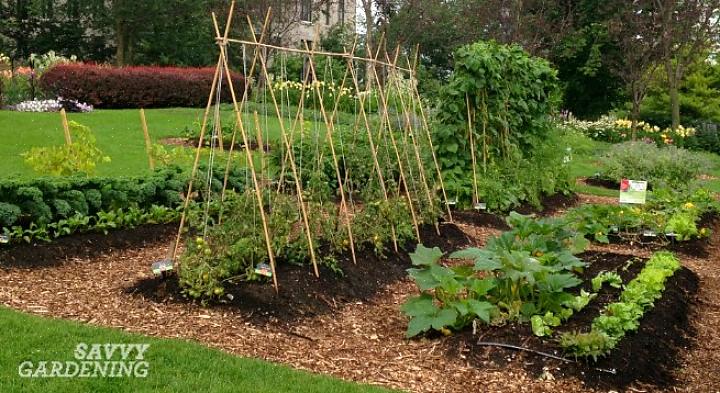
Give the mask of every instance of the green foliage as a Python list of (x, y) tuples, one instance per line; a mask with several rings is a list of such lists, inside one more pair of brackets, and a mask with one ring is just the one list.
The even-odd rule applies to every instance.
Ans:
[(556, 326), (589, 303), (594, 295), (582, 291), (577, 297), (568, 292), (582, 283), (573, 273), (586, 265), (572, 254), (582, 252), (587, 243), (580, 235), (565, 229), (564, 223), (558, 220), (535, 220), (513, 213), (508, 220), (514, 229), (490, 240), (484, 249), (471, 248), (450, 254), (451, 259), (473, 260), (474, 266), (445, 267), (439, 263), (442, 255), (439, 249), (428, 249), (421, 245), (410, 256), (415, 267), (408, 271), (422, 293), (421, 297), (410, 299), (402, 309), (411, 319), (407, 334), (411, 337), (431, 329), (449, 333), (449, 329), (461, 329), (477, 319), (485, 323), (499, 323), (505, 321), (530, 321), (537, 334), (551, 335), (551, 327)]
[(686, 189), (676, 190), (664, 188), (655, 189), (649, 196), (648, 202), (644, 205), (634, 207), (619, 205), (583, 205), (569, 210), (564, 218), (569, 226), (600, 243), (608, 243), (610, 234), (632, 240), (640, 236), (642, 231), (647, 230), (654, 232), (659, 239), (666, 240), (671, 237), (678, 241), (686, 241), (691, 239), (707, 237), (711, 234), (709, 228), (697, 228), (704, 214), (717, 212), (719, 207), (711, 192), (704, 189)]
[(132, 208), (148, 211), (155, 205), (175, 209), (181, 201), (180, 194), (187, 185), (186, 175), (177, 168), (167, 168), (156, 172), (148, 176), (129, 178), (70, 177), (56, 178), (40, 178), (32, 180), (0, 180), (0, 211), (6, 212), (2, 215), (5, 220), (0, 220), (0, 228), (23, 231), (33, 225), (42, 226), (76, 216), (94, 216), (101, 212), (114, 211), (120, 209), (126, 210)]
[(0, 105), (14, 105), (24, 101), (32, 99), (32, 90), (29, 77), (21, 73), (10, 78), (4, 78), (0, 75)]
[(618, 302), (608, 304), (602, 314), (593, 320), (591, 332), (587, 333), (566, 333), (561, 336), (560, 343), (563, 348), (576, 356), (597, 358), (610, 352), (627, 333), (637, 330), (640, 320), (646, 311), (652, 308), (656, 300), (662, 297), (666, 280), (682, 267), (678, 259), (672, 254), (668, 252), (658, 252), (652, 256), (638, 276), (627, 285), (621, 294)]
[(97, 164), (101, 162), (110, 162), (110, 158), (103, 155), (102, 151), (96, 146), (95, 136), (89, 128), (71, 120), (69, 127), (73, 140), (73, 144), (49, 147), (33, 148), (22, 155), (29, 166), (35, 171), (43, 175), (65, 176), (83, 173), (87, 175), (94, 175)]
[(17, 206), (9, 203), (0, 202), (0, 227), (8, 227), (15, 223), (18, 219), (21, 213), (21, 209)]
[(601, 177), (615, 181), (622, 179), (647, 180), (652, 188), (668, 187), (681, 189), (696, 183), (699, 176), (707, 171), (711, 165), (705, 157), (687, 150), (670, 146), (661, 149), (651, 144), (640, 142), (629, 142), (613, 145), (602, 160), (604, 169)]
[(604, 283), (608, 283), (612, 287), (618, 289), (622, 287), (622, 279), (618, 273), (614, 272), (601, 272), (594, 278), (591, 281), (593, 291), (597, 292), (601, 289)]
[[(709, 61), (701, 60), (691, 66), (679, 90), (680, 106), (680, 111), (683, 117), (683, 123), (693, 124), (703, 122), (720, 122), (720, 101), (718, 97), (720, 93), (720, 66)], [(646, 97), (641, 108), (641, 117), (645, 120), (659, 125), (668, 126), (672, 123), (670, 108), (670, 100), (668, 92), (666, 78), (660, 76), (655, 82), (651, 84)]]
[[(551, 128), (549, 116), (556, 108), (558, 93), (557, 74), (546, 61), (532, 57), (517, 46), (506, 46), (491, 42), (479, 42), (460, 48), (455, 55), (455, 69), (449, 81), (440, 94), (436, 117), (435, 146), (449, 192), (467, 205), (473, 186), (473, 161), (482, 182), (479, 186), (481, 197), (487, 199), (492, 208), (506, 211), (524, 201), (538, 202), (543, 192), (553, 193), (565, 189), (563, 159), (564, 153), (547, 141)], [(472, 126), (475, 156), (474, 161), (470, 144), (468, 115)]]
[[(440, 97), (437, 118), (439, 125), (435, 135), (439, 159), (444, 171), (458, 175), (470, 173), (472, 160), (468, 137), (468, 112), (470, 112), (478, 155), (481, 162), (505, 157), (513, 145), (523, 150), (532, 145), (536, 138), (545, 136), (549, 129), (549, 114), (556, 108), (558, 93), (557, 74), (545, 60), (531, 57), (518, 46), (508, 46), (490, 42), (478, 42), (459, 49), (455, 54), (455, 70)], [(470, 109), (466, 103), (470, 99)]]

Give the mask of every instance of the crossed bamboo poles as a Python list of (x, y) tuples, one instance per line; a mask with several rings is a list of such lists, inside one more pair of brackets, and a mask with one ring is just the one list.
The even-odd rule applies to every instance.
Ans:
[[(407, 147), (409, 139), (413, 154), (400, 151), (390, 116), (389, 97), (392, 87), (383, 86), (377, 66), (396, 74), (407, 73), (413, 81), (417, 72), (408, 60), (407, 69), (398, 65), (399, 47), (392, 60), (386, 50), (383, 60), (379, 60), (384, 36), (377, 50), (366, 58), (356, 56), (356, 40), (349, 52), (337, 53), (318, 51), (306, 44), (304, 49), (283, 48), (264, 43), (271, 16), (271, 9), (266, 15), (259, 38), (251, 19), (247, 18), (251, 41), (229, 38), (235, 6), (234, 0), (230, 8), (224, 31), (221, 33), (215, 14), (212, 16), (219, 56), (208, 100), (203, 117), (199, 139), (176, 240), (172, 252), (172, 260), (176, 261), (193, 190), (193, 181), (197, 175), (202, 148), (206, 134), (210, 112), (219, 89), (226, 85), (230, 92), (235, 120), (235, 124), (229, 149), (221, 195), (221, 206), (225, 199), (234, 147), (239, 131), (263, 228), (263, 232), (272, 274), (274, 289), (278, 290), (275, 256), (273, 249), (267, 212), (262, 198), (263, 185), (259, 182), (247, 131), (244, 124), (242, 112), (247, 102), (251, 76), (259, 66), (260, 76), (265, 80), (275, 114), (279, 120), (282, 142), (285, 148), (281, 181), (288, 163), (294, 179), (295, 191), (303, 224), (303, 232), (307, 238), (310, 256), (315, 275), (320, 276), (307, 207), (303, 194), (303, 187), (292, 147), (297, 127), (303, 125), (304, 94), (308, 79), (317, 80), (316, 55), (345, 59), (347, 66), (342, 80), (340, 92), (351, 80), (357, 94), (361, 91), (359, 77), (355, 69), (355, 63), (371, 64), (371, 74), (366, 76), (366, 93), (377, 90), (378, 104), (381, 114), (379, 131), (375, 132), (367, 114), (366, 106), (369, 94), (363, 94), (358, 99), (360, 118), (356, 120), (356, 127), (361, 121), (365, 129), (372, 154), (374, 170), (385, 202), (390, 202), (390, 195), (378, 157), (379, 143), (389, 136), (400, 180), (394, 197), (402, 197), (407, 200), (417, 241), (421, 242), (418, 215), (423, 213), (420, 201), (415, 202), (412, 193), (408, 175), (414, 180), (414, 170), (419, 177), (429, 208), (433, 208), (434, 200), (426, 171), (421, 161), (420, 148), (421, 139), (429, 144), (449, 220), (453, 221), (438, 161), (434, 151), (429, 126), (416, 84), (413, 84), (408, 97), (400, 95), (399, 102), (406, 124), (402, 140)], [(307, 59), (308, 68), (303, 83), (303, 91), (294, 121), (288, 133), (278, 100), (270, 82), (266, 53), (268, 49), (304, 55)], [(312, 87), (319, 102), (319, 110), (326, 128), (325, 143), (329, 143), (332, 160), (340, 195), (339, 212), (348, 234), (353, 263), (357, 263), (355, 243), (352, 230), (352, 219), (354, 207), (349, 201), (346, 189), (348, 177), (342, 178), (339, 158), (334, 144), (335, 122), (341, 98), (340, 94), (336, 95), (331, 113), (325, 105), (319, 85), (314, 83)], [(227, 53), (230, 43), (240, 44), (253, 49), (251, 68), (245, 77), (244, 88), (239, 102), (234, 86)], [(422, 122), (419, 127), (414, 126), (409, 113), (416, 113), (416, 108), (420, 108)], [(392, 231), (394, 249), (398, 250), (396, 230), (393, 224)], [(258, 117), (255, 112), (255, 126), (257, 133), (261, 135)], [(394, 78), (395, 89), (401, 91), (398, 78)], [(281, 183), (276, 192), (281, 192)], [(439, 225), (434, 225), (439, 234)], [(176, 262), (178, 273), (181, 267)], [(219, 220), (222, 220), (222, 208)]]

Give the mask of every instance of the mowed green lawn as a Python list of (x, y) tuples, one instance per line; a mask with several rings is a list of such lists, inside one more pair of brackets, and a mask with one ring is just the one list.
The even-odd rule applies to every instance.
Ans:
[[(61, 392), (185, 392), (200, 393), (226, 392), (279, 393), (284, 392), (311, 393), (377, 393), (390, 391), (375, 387), (347, 382), (328, 377), (295, 370), (268, 362), (238, 357), (191, 342), (151, 338), (111, 329), (87, 326), (82, 324), (33, 316), (0, 307), (0, 392), (40, 393)], [(31, 369), (27, 364), (22, 368), (23, 373), (36, 370), (40, 361), (77, 362), (74, 354), (77, 344), (150, 344), (142, 356), (147, 363), (147, 374), (145, 378), (132, 377), (80, 378), (20, 378), (20, 364), (27, 361), (34, 363)], [(121, 360), (116, 353), (111, 359), (115, 361)], [(135, 351), (127, 360), (135, 360)], [(48, 375), (52, 369), (48, 362)]]
[[(90, 127), (95, 134), (99, 148), (112, 159), (111, 163), (98, 165), (98, 175), (137, 175), (149, 170), (139, 110), (97, 110), (91, 113), (68, 113), (68, 119)], [(60, 115), (56, 113), (26, 113), (6, 111), (0, 111), (0, 138), (3, 142), (0, 146), (0, 176), (4, 177), (13, 175), (28, 176), (34, 175), (30, 167), (26, 165), (20, 155), (33, 147), (59, 145), (65, 143)], [(166, 137), (182, 135), (185, 126), (191, 126), (202, 114), (202, 109), (184, 108), (162, 109), (146, 110), (146, 116), (151, 137), (155, 141)]]
[[(68, 119), (90, 127), (96, 136), (98, 147), (111, 158), (111, 162), (99, 164), (97, 168), (97, 176), (129, 176), (143, 174), (149, 170), (139, 110), (97, 110), (91, 113), (68, 113)], [(60, 113), (25, 113), (0, 110), (0, 178), (12, 176), (30, 177), (37, 175), (24, 162), (21, 154), (35, 147), (58, 145), (65, 143)], [(151, 138), (155, 142), (168, 137), (182, 137), (186, 128), (197, 127), (202, 118), (203, 108), (146, 109), (146, 117)], [(279, 143), (281, 134), (280, 121), (275, 117), (262, 114), (259, 119), (264, 138), (272, 142)], [(253, 138), (256, 133), (252, 114), (248, 112), (244, 117), (244, 122), (249, 138)], [(224, 122), (233, 121), (233, 112), (225, 104), (221, 115)], [(311, 123), (310, 128), (325, 132), (324, 123)], [(286, 130), (290, 132), (292, 121), (285, 119)]]

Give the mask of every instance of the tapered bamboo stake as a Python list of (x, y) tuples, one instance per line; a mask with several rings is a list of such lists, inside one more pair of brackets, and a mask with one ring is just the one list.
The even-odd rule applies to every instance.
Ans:
[(62, 124), (64, 133), (65, 141), (66, 145), (71, 145), (72, 143), (72, 139), (69, 127), (69, 125), (66, 112), (64, 108), (63, 107), (60, 111), (61, 119)]
[(379, 82), (380, 81), (379, 76), (375, 67), (371, 67), (378, 83), (377, 89), (378, 91), (378, 95), (381, 101), (390, 139), (397, 159), (398, 168), (400, 173), (401, 182), (405, 185), (405, 193), (409, 206), (417, 239), (420, 244), (422, 242), (420, 234), (419, 227), (412, 199), (409, 190), (408, 183), (406, 179), (405, 172), (402, 162), (397, 144), (394, 136), (388, 111), (387, 91), (386, 91)]
[(192, 195), (193, 187), (193, 181), (197, 173), (200, 157), (201, 149), (203, 145), (204, 138), (207, 127), (207, 122), (209, 114), (213, 101), (213, 96), (216, 89), (222, 62), (222, 56), (218, 61), (218, 62), (210, 91), (210, 95), (208, 101), (204, 114), (193, 166), (191, 172), (188, 188), (185, 198), (183, 209), (181, 216), (180, 223), (175, 243), (172, 254), (172, 259), (176, 265), (176, 270), (179, 272), (180, 265), (175, 262), (182, 235), (182, 231), (185, 224), (187, 212)]
[[(371, 63), (381, 66), (387, 66), (396, 68), (404, 71), (409, 72), (412, 70), (401, 67), (395, 66), (375, 59), (358, 57), (348, 53), (340, 53), (321, 51), (315, 51), (315, 55), (334, 57), (337, 57)], [(288, 52), (309, 55), (311, 51), (301, 49), (291, 48), (287, 48), (264, 43), (257, 43), (240, 39), (228, 38), (227, 42), (252, 45)]]
[[(423, 122), (423, 127), (428, 141), (434, 164), (440, 185), (446, 207), (448, 218), (451, 223), (454, 222), (445, 186), (441, 169), (435, 152), (429, 125), (420, 94), (416, 84), (413, 88), (413, 94), (418, 103), (421, 114), (421, 118)], [(413, 79), (417, 80), (417, 74), (414, 68), (411, 72)], [(409, 59), (408, 60), (408, 66), (410, 66)]]
[[(312, 238), (312, 234), (308, 218), (307, 210), (304, 202), (301, 181), (298, 176), (297, 168), (295, 164), (294, 155), (290, 153), (290, 163), (293, 174), (296, 180), (295, 182), (296, 186), (297, 196), (300, 206), (303, 219), (305, 226), (312, 263), (316, 277), (320, 277)], [(288, 139), (284, 122), (280, 121), (281, 134), (286, 147), (288, 151), (293, 151)], [(276, 98), (273, 89), (268, 89), (274, 105), (277, 117), (280, 119), (282, 118), (281, 112), (278, 106)], [(270, 80), (265, 58), (261, 56), (260, 61), (263, 74), (266, 80)], [(255, 30), (248, 15), (247, 21), (255, 44), (258, 43)]]
[[(233, 130), (233, 133), (231, 139), (231, 145), (229, 148), (228, 159), (226, 165), (223, 183), (223, 188), (221, 194), (221, 209), (218, 222), (221, 222), (223, 214), (223, 203), (225, 200), (227, 186), (234, 149), (236, 142), (238, 126), (236, 125)], [(241, 112), (242, 111), (247, 101), (248, 96), (248, 92), (250, 89), (250, 78), (253, 74), (257, 63), (257, 59), (260, 54), (260, 50), (257, 46), (253, 55), (253, 59), (249, 70), (248, 75), (244, 75), (244, 87), (242, 99), (239, 106)], [(269, 19), (270, 14), (268, 12), (264, 22), (260, 40), (264, 40), (267, 29), (269, 25), (270, 17)], [(216, 35), (220, 40), (219, 31), (216, 28)], [(229, 25), (226, 25), (226, 29), (229, 29)], [(218, 24), (215, 20), (213, 24)]]
[(482, 131), (483, 133), (483, 173), (486, 174), (487, 172), (487, 161), (489, 153), (488, 149), (487, 132), (488, 115), (487, 111), (486, 98), (486, 92), (487, 91), (483, 90), (482, 95), (483, 117)]
[(140, 110), (140, 115), (143, 131), (146, 148), (146, 152), (148, 157), (148, 161), (150, 169), (154, 171), (155, 167), (155, 163), (152, 154), (152, 146), (148, 128), (146, 120), (145, 112), (142, 107)]
[(257, 111), (253, 112), (256, 134), (256, 139), (259, 151), (260, 159), (261, 173), (261, 179), (266, 172), (266, 163), (264, 147), (264, 143), (262, 135), (262, 131), (259, 116)]
[[(251, 151), (249, 146), (248, 139), (241, 116), (240, 108), (238, 103), (226, 54), (226, 41), (218, 42), (221, 53), (221, 61), (227, 77), (228, 86), (230, 91), (237, 123), (240, 129), (246, 155), (247, 163), (250, 169), (257, 201), (260, 212), (267, 249), (272, 272), (274, 286), (277, 294), (279, 289), (277, 279), (274, 254), (268, 226), (266, 214), (259, 183), (257, 177)], [(219, 31), (215, 15), (213, 13), (213, 20), (215, 29), (219, 37)], [(231, 11), (228, 18), (228, 25), (229, 27), (235, 2), (233, 1), (231, 7)], [(265, 61), (260, 56), (261, 61)]]
[(468, 130), (470, 147), (471, 151), (472, 161), (473, 183), (473, 205), (477, 204), (479, 201), (478, 185), (478, 181), (476, 164), (476, 157), (474, 139), (474, 132), (470, 102), (469, 94), (466, 92), (466, 98)]
[[(290, 130), (290, 146), (294, 145), (295, 137), (295, 133), (299, 127), (301, 135), (303, 133), (305, 100), (305, 94), (304, 94), (307, 83), (309, 70), (306, 70), (304, 74), (303, 74), (300, 98), (296, 115)], [(286, 165), (289, 160), (289, 156), (292, 152), (288, 150), (285, 152), (281, 166), (280, 174), (278, 182), (278, 193), (280, 191), (286, 171)]]
[[(319, 86), (315, 83), (315, 89), (320, 105), (320, 110), (326, 125), (326, 137), (330, 147), (332, 157), (340, 192), (341, 200), (341, 208), (345, 221), (348, 233), (353, 263), (357, 263), (355, 252), (355, 248), (350, 215), (346, 200), (343, 181), (334, 145), (333, 135), (334, 131), (334, 124), (332, 118), (328, 116), (325, 110), (323, 99)], [(309, 66), (313, 80), (317, 79), (313, 58), (312, 50), (308, 60)], [(340, 94), (336, 99), (334, 111), (338, 109)], [(306, 41), (305, 47), (310, 50)], [(344, 88), (344, 79), (342, 85)]]
[[(434, 201), (427, 180), (423, 164), (421, 159), (419, 147), (415, 135), (415, 128), (410, 117), (410, 104), (406, 105), (402, 92), (402, 87), (399, 82), (398, 78), (394, 78), (396, 87), (397, 88), (401, 106), (404, 113), (410, 138), (415, 155), (416, 163), (418, 167), (419, 174), (430, 208), (432, 209), (434, 205)], [(400, 50), (399, 45), (396, 49), (395, 59), (392, 63), (397, 63)], [(438, 222), (435, 221), (434, 226), (438, 235), (440, 235), (440, 230)], [(391, 62), (386, 51), (385, 55), (388, 62)], [(408, 156), (408, 165), (411, 165), (410, 160)], [(407, 138), (405, 138), (405, 143), (407, 143)]]
[[(365, 126), (373, 159), (374, 166), (377, 173), (380, 186), (385, 202), (389, 202), (389, 196), (380, 164), (378, 158), (376, 144), (375, 146), (372, 130), (364, 106), (366, 96), (361, 96), (358, 100), (359, 109), (363, 119)], [(359, 94), (360, 90), (358, 78), (353, 65), (353, 57), (348, 58), (349, 69), (351, 70), (351, 74), (356, 92)], [(392, 231), (392, 236), (394, 249), (397, 253), (399, 250), (394, 223), (391, 225)]]

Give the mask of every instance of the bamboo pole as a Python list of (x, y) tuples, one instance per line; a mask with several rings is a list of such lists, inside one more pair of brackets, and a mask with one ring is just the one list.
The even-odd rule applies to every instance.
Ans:
[(145, 112), (142, 107), (140, 110), (140, 115), (145, 143), (147, 156), (148, 156), (148, 161), (150, 169), (153, 171), (155, 170), (155, 164), (154, 159), (152, 156), (152, 145), (147, 124)]
[[(444, 183), (442, 172), (435, 152), (429, 125), (427, 118), (417, 86), (414, 86), (413, 91), (414, 98), (418, 101), (421, 114), (421, 118), (423, 122), (423, 127), (428, 141), (434, 164), (440, 185), (446, 207), (448, 218), (451, 223), (454, 221), (450, 207), (449, 201)], [(417, 81), (416, 72), (414, 69), (412, 72), (412, 78)], [(409, 64), (409, 58), (408, 60), (408, 66)]]
[(60, 111), (61, 120), (63, 128), (65, 140), (66, 145), (71, 145), (72, 143), (72, 139), (69, 127), (69, 125), (66, 112), (64, 108), (63, 107)]
[[(412, 143), (419, 174), (431, 210), (434, 206), (434, 202), (427, 179), (420, 154), (420, 150), (415, 135), (415, 128), (410, 117), (410, 103), (406, 104), (403, 96), (402, 87), (398, 78), (394, 78), (396, 87), (397, 88), (401, 106), (404, 113), (411, 142)], [(399, 45), (396, 49), (396, 51), (394, 63), (397, 63), (400, 50)], [(440, 230), (438, 222), (436, 220), (434, 224), (437, 234), (440, 235)], [(388, 62), (390, 61), (387, 51), (385, 54)], [(411, 164), (408, 156), (408, 165)], [(405, 143), (407, 143), (407, 138), (405, 138)]]
[[(337, 57), (354, 60), (360, 60), (360, 61), (373, 63), (377, 65), (393, 67), (404, 72), (412, 72), (412, 69), (396, 66), (380, 61), (376, 59), (359, 57), (349, 53), (341, 53), (321, 51), (316, 51), (315, 55), (327, 56), (332, 57)], [(279, 50), (287, 52), (309, 55), (311, 51), (294, 48), (287, 48), (264, 43), (261, 43), (239, 39), (228, 38), (226, 41), (228, 42), (251, 45), (259, 46), (271, 49)]]
[[(221, 54), (221, 61), (225, 72), (227, 76), (227, 82), (230, 91), (237, 123), (239, 127), (245, 148), (247, 163), (250, 169), (257, 201), (261, 217), (266, 245), (271, 268), (274, 287), (277, 293), (279, 289), (278, 286), (275, 264), (274, 252), (272, 246), (266, 214), (259, 183), (257, 177), (251, 151), (248, 142), (248, 138), (242, 121), (240, 109), (234, 87), (226, 53), (226, 41), (219, 42)], [(235, 2), (233, 1), (231, 7), (231, 11), (228, 17), (228, 31), (231, 22), (233, 9)], [(213, 21), (216, 32), (219, 32), (216, 18), (213, 12)], [(264, 61), (262, 57), (260, 61)]]
[(179, 272), (180, 265), (175, 262), (182, 235), (182, 231), (186, 221), (186, 217), (193, 189), (193, 181), (197, 173), (200, 157), (201, 149), (203, 145), (204, 138), (207, 127), (208, 116), (213, 102), (213, 96), (216, 89), (222, 62), (222, 57), (220, 57), (217, 64), (215, 74), (213, 80), (207, 105), (204, 114), (195, 157), (191, 173), (187, 192), (185, 198), (183, 209), (181, 216), (180, 223), (175, 243), (172, 254), (172, 259), (176, 265), (176, 270)]
[[(221, 196), (221, 207), (218, 222), (222, 222), (223, 210), (224, 212), (223, 203), (225, 200), (228, 181), (233, 155), (234, 149), (237, 139), (237, 135), (238, 125), (236, 124), (233, 130), (225, 171)], [(250, 80), (248, 75), (244, 75), (244, 86), (243, 95), (239, 107), (241, 112), (246, 103), (248, 96), (248, 92), (250, 89)], [(257, 48), (253, 54), (253, 60), (248, 74), (252, 76), (256, 67), (257, 59), (260, 54), (259, 48)], [(269, 14), (266, 16), (261, 34), (261, 41), (265, 38), (266, 31), (269, 24)], [(226, 29), (229, 29), (229, 25), (226, 25)], [(215, 20), (213, 24), (218, 24)]]
[[(355, 248), (350, 216), (345, 194), (342, 175), (341, 176), (337, 155), (335, 150), (333, 137), (334, 129), (334, 125), (332, 117), (328, 117), (325, 109), (322, 95), (319, 86), (315, 84), (315, 89), (320, 105), (320, 110), (326, 125), (326, 143), (329, 143), (330, 148), (341, 197), (341, 209), (345, 218), (346, 228), (348, 232), (350, 247), (354, 265), (357, 263), (355, 251)], [(314, 64), (312, 50), (308, 60), (310, 71), (314, 81), (317, 79), (317, 75)], [(340, 94), (337, 94), (334, 111), (336, 110), (339, 104)], [(307, 42), (305, 42), (305, 47), (309, 50)], [(344, 88), (344, 79), (342, 85)]]
[[(297, 168), (295, 164), (294, 155), (290, 153), (290, 163), (295, 179), (296, 189), (307, 236), (311, 258), (316, 277), (319, 277), (319, 271), (312, 239), (312, 234), (308, 218), (307, 210), (303, 199), (303, 195), (301, 181), (298, 176)], [(281, 134), (287, 150), (291, 151), (292, 147), (288, 140), (284, 122), (280, 121)], [(282, 116), (273, 90), (269, 89), (270, 93), (275, 109), (277, 117), (280, 119)], [(270, 80), (265, 59), (261, 55), (260, 61), (263, 74), (266, 80)], [(257, 43), (256, 32), (248, 15), (247, 20), (254, 42)]]
[(474, 139), (474, 133), (472, 117), (469, 94), (466, 93), (467, 118), (469, 139), (472, 159), (473, 185), (473, 204), (475, 205), (479, 202), (478, 183), (477, 171), (476, 164), (477, 166)]
[(261, 179), (266, 170), (266, 161), (265, 156), (264, 143), (262, 135), (262, 130), (261, 128), (259, 116), (257, 111), (254, 111), (254, 121), (256, 133), (256, 139), (260, 155)]
[[(366, 114), (364, 105), (366, 96), (361, 96), (358, 101), (359, 107), (365, 126), (373, 159), (373, 163), (378, 176), (380, 186), (385, 202), (389, 203), (389, 196), (380, 164), (378, 159), (377, 150), (371, 129), (370, 123)], [(346, 58), (347, 59), (356, 92), (360, 92), (358, 77), (353, 65), (353, 57)], [(397, 253), (399, 250), (394, 223), (392, 225), (392, 235), (394, 248)]]
[(377, 89), (379, 98), (381, 101), (388, 131), (392, 145), (394, 151), (397, 159), (398, 168), (400, 173), (401, 182), (405, 185), (405, 193), (409, 206), (417, 239), (420, 244), (422, 242), (419, 229), (419, 226), (413, 204), (412, 198), (409, 191), (408, 183), (406, 179), (405, 172), (402, 162), (397, 144), (394, 136), (388, 111), (387, 93), (380, 82), (379, 76), (375, 67), (370, 67), (373, 69), (373, 73), (378, 83)]

